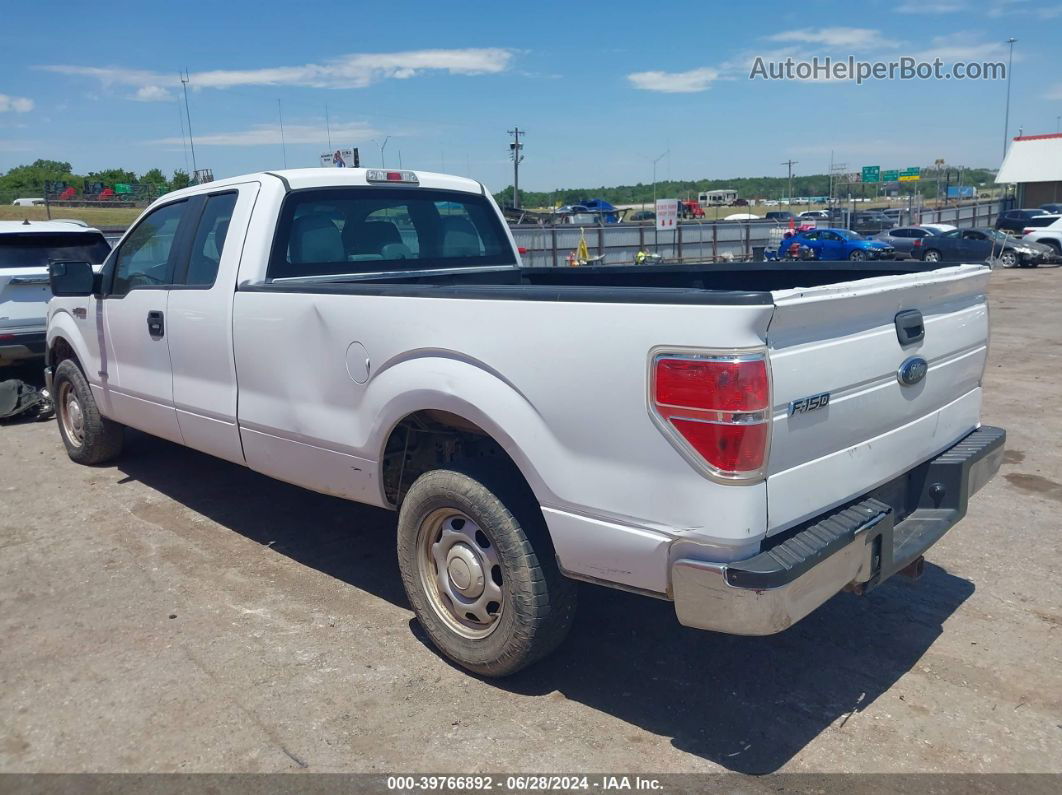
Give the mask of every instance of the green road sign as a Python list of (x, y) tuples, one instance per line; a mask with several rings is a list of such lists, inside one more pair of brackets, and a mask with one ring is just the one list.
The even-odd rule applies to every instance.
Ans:
[(880, 166), (864, 166), (862, 169), (862, 183), (877, 183), (880, 179)]
[(920, 180), (920, 167), (911, 167), (902, 171), (899, 176), (899, 181), (907, 182)]
[(116, 194), (122, 195), (132, 193), (132, 186), (127, 183), (116, 183), (114, 186), (114, 190)]
[(898, 180), (899, 173), (898, 170), (888, 170), (880, 172), (880, 180), (884, 182), (894, 182)]

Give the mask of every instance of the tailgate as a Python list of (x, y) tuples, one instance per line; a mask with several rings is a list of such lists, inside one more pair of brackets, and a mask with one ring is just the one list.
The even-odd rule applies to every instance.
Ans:
[[(990, 271), (984, 266), (964, 265), (931, 271), (774, 292), (775, 310), (768, 331), (774, 410), (767, 486), (769, 533), (777, 532), (862, 494), (941, 452), (978, 425), (981, 399), (980, 385), (987, 354), (988, 316), (985, 293)], [(919, 381), (917, 361), (908, 369), (906, 385), (898, 377), (900, 366), (913, 357), (924, 359), (929, 369)], [(918, 313), (922, 314), (923, 338), (901, 345), (900, 335), (917, 331)], [(813, 397), (828, 393), (828, 399)]]
[(0, 331), (11, 332), (37, 330), (43, 329), (46, 323), (47, 303), (51, 295), (47, 270), (40, 268), (0, 268)]

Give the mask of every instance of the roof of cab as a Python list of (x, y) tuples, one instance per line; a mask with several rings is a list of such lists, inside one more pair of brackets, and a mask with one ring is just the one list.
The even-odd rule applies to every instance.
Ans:
[(9, 233), (70, 233), (101, 232), (98, 229), (84, 225), (76, 221), (56, 220), (52, 221), (31, 221), (27, 223), (22, 221), (0, 221), (0, 234)]
[[(161, 198), (169, 199), (209, 192), (249, 182), (278, 179), (284, 182), (293, 190), (313, 188), (345, 186), (375, 186), (411, 187), (406, 183), (367, 182), (366, 171), (373, 170), (398, 171), (397, 169), (335, 168), (315, 168), (291, 169), (259, 172), (222, 179), (174, 191)], [(458, 176), (413, 170), (418, 179), (417, 187), (450, 190), (474, 193), (486, 193), (484, 186), (476, 180)]]

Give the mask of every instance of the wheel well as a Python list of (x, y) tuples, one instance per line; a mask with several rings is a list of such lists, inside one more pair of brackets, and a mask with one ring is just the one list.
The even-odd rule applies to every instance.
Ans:
[(47, 365), (53, 368), (57, 367), (59, 363), (66, 359), (71, 359), (80, 369), (84, 370), (72, 346), (62, 337), (58, 337), (52, 344), (49, 349), (47, 355)]
[(530, 488), (519, 469), (502, 447), (485, 431), (475, 424), (455, 414), (439, 410), (422, 410), (407, 416), (393, 428), (384, 447), (382, 459), (382, 478), (385, 495), (392, 504), (400, 505), (410, 485), (423, 473), (461, 461), (488, 459), (509, 470), (530, 493)]

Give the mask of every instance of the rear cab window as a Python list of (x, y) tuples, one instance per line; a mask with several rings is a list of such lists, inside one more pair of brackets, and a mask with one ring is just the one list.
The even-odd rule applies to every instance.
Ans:
[(516, 266), (516, 257), (493, 206), (480, 194), (419, 188), (379, 188), (368, 185), (295, 191), (287, 195), (281, 211), (267, 273), (267, 280), (321, 276), (352, 275), (393, 271)]
[(110, 252), (110, 247), (100, 232), (83, 232), (33, 233), (0, 233), (0, 268), (47, 268), (49, 261), (56, 260), (80, 261), (98, 264), (103, 263)]

